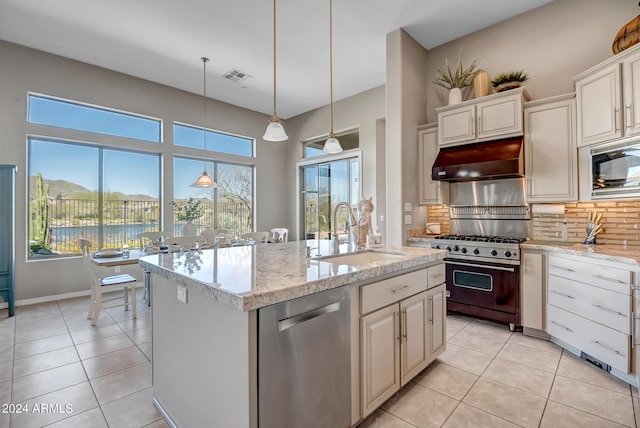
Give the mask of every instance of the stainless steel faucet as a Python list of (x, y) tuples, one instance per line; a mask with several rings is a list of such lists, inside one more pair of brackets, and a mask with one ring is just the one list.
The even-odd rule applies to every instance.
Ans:
[[(357, 227), (357, 222), (354, 214), (352, 210), (350, 205), (346, 202), (339, 202), (334, 209), (332, 220), (332, 227), (333, 231), (332, 234), (334, 239), (333, 244), (332, 254), (339, 254), (339, 242), (338, 235), (336, 231), (337, 223), (337, 212), (340, 207), (345, 207), (348, 212), (350, 220), (350, 227)], [(355, 238), (356, 249), (359, 249), (359, 239)]]

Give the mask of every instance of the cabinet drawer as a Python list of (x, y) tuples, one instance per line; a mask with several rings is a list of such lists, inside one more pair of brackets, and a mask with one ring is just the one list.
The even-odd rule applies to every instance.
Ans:
[(427, 290), (427, 268), (417, 271), (384, 280), (369, 285), (361, 286), (361, 313), (365, 314), (420, 292)]
[(551, 275), (548, 284), (548, 303), (626, 334), (630, 334), (631, 316), (631, 299), (629, 295), (618, 293)]
[(631, 275), (631, 271), (592, 263), (587, 260), (579, 260), (559, 257), (550, 254), (548, 269), (549, 275), (554, 275), (574, 280), (621, 293), (630, 293)]
[(439, 264), (428, 268), (428, 288), (430, 289), (436, 286), (445, 282), (446, 276), (445, 266), (444, 262)]
[(553, 305), (547, 305), (547, 332), (551, 335), (584, 352), (610, 365), (623, 373), (629, 373), (630, 336), (617, 331), (558, 308)]

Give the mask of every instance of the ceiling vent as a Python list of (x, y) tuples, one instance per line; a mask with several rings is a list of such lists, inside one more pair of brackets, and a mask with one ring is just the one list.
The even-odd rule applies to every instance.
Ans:
[(236, 82), (244, 82), (251, 78), (252, 76), (244, 72), (240, 71), (236, 69), (232, 69), (222, 75), (222, 77), (231, 81)]

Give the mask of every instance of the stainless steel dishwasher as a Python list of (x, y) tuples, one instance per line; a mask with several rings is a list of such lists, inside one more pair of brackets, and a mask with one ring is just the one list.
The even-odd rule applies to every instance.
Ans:
[(350, 310), (348, 286), (325, 291), (263, 308), (258, 311), (258, 410), (259, 428), (341, 428), (350, 426), (351, 395), (350, 390)]

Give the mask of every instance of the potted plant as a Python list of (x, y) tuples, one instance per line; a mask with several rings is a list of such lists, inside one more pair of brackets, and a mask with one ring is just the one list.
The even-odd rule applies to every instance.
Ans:
[(494, 87), (496, 92), (500, 92), (511, 89), (514, 89), (522, 86), (522, 83), (528, 80), (528, 75), (522, 70), (518, 71), (514, 71), (500, 74), (494, 78), (491, 82), (492, 86)]
[(200, 200), (189, 197), (186, 203), (178, 203), (174, 201), (171, 204), (174, 210), (176, 220), (180, 222), (185, 222), (182, 228), (182, 235), (187, 236), (196, 235), (196, 227), (192, 222), (202, 216), (203, 212)]
[(464, 68), (461, 57), (462, 48), (460, 48), (457, 66), (454, 73), (450, 68), (446, 58), (444, 68), (437, 68), (436, 77), (433, 82), (435, 84), (449, 90), (449, 105), (456, 104), (462, 101), (462, 96), (461, 89), (471, 84), (479, 62), (479, 59), (474, 59), (469, 67)]

